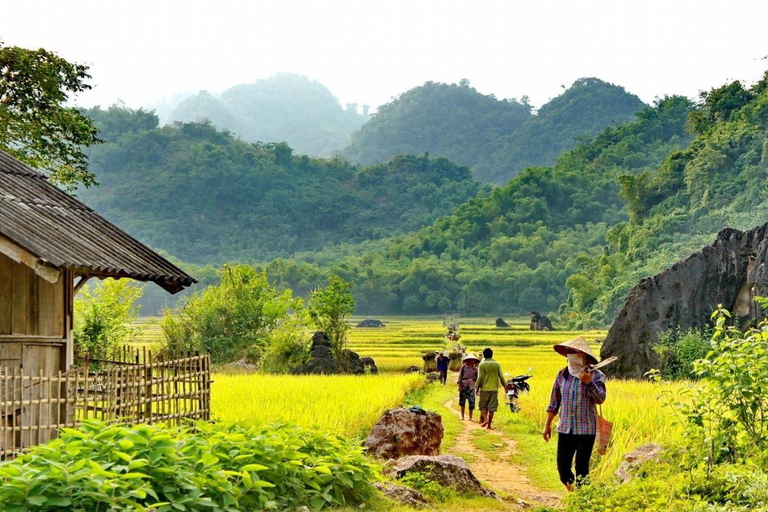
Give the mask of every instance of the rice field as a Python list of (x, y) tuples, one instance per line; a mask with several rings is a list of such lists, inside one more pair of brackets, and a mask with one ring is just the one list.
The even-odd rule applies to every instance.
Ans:
[[(379, 317), (387, 326), (382, 328), (351, 328), (349, 347), (361, 355), (373, 357), (381, 374), (377, 376), (273, 376), (257, 374), (232, 374), (224, 371), (214, 374), (212, 405), (216, 419), (261, 422), (287, 422), (316, 427), (345, 436), (364, 436), (384, 409), (403, 403), (408, 393), (423, 385), (423, 378), (403, 373), (411, 365), (422, 366), (422, 353), (451, 348), (454, 344), (446, 339), (441, 317)], [(552, 385), (556, 373), (565, 366), (565, 359), (552, 350), (552, 345), (581, 335), (588, 339), (596, 354), (606, 331), (570, 331), (532, 332), (528, 330), (527, 319), (507, 320), (513, 327), (499, 330), (491, 318), (461, 318), (460, 342), (471, 352), (480, 353), (484, 347), (492, 347), (504, 371), (511, 375), (522, 374), (532, 367), (531, 392), (520, 399), (521, 415), (539, 432), (543, 426)], [(677, 424), (658, 398), (664, 390), (677, 391), (684, 383), (661, 384), (630, 380), (609, 380), (608, 398), (603, 407), (604, 416), (615, 424), (612, 444), (607, 455), (594, 458), (593, 476), (609, 479), (620, 463), (623, 454), (647, 442), (665, 442), (681, 436)], [(142, 320), (138, 345), (154, 345), (160, 343), (161, 335), (158, 322)], [(545, 452), (550, 460), (541, 463), (554, 465), (555, 443), (550, 443)], [(504, 428), (512, 413), (502, 410), (499, 415), (499, 427)], [(449, 383), (455, 382), (456, 374), (449, 374)], [(363, 318), (352, 318), (352, 326)]]

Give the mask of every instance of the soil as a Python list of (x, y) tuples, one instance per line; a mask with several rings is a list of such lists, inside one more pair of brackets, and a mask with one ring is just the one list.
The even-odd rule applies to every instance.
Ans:
[[(468, 418), (461, 422), (463, 427), (449, 453), (464, 458), (477, 478), (486, 485), (525, 508), (538, 506), (559, 507), (561, 500), (561, 494), (539, 490), (527, 476), (525, 467), (515, 462), (513, 458), (517, 451), (516, 441), (500, 431), (483, 429), (478, 423), (479, 411), (475, 410), (475, 421), (469, 421)], [(472, 441), (479, 435), (493, 436), (492, 444), (496, 450), (492, 453), (481, 450)], [(456, 398), (445, 403), (445, 407), (458, 417), (462, 417)], [(482, 429), (483, 434), (475, 432)]]

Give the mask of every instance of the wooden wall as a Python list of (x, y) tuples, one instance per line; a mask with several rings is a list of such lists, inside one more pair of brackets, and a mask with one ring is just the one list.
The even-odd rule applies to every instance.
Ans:
[(27, 374), (41, 370), (54, 373), (67, 368), (67, 340), (69, 332), (70, 292), (66, 286), (70, 281), (70, 275), (64, 272), (57, 283), (51, 283), (39, 276), (29, 267), (0, 254), (0, 367), (21, 366)]

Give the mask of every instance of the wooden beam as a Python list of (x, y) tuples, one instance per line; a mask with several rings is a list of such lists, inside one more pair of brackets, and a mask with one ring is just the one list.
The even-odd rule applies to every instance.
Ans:
[(53, 284), (57, 283), (61, 277), (61, 272), (58, 268), (53, 267), (41, 259), (4, 237), (0, 236), (0, 252), (14, 261), (25, 265), (32, 269), (36, 275)]

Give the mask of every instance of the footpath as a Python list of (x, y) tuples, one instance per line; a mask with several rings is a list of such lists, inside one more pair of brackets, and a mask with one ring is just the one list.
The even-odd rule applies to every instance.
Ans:
[[(562, 495), (538, 489), (527, 476), (525, 467), (514, 461), (517, 450), (517, 445), (515, 440), (500, 430), (489, 430), (481, 428), (475, 417), (475, 421), (461, 420), (462, 428), (447, 453), (465, 459), (476, 477), (485, 485), (492, 488), (521, 507), (559, 507)], [(461, 415), (457, 398), (453, 398), (443, 405), (451, 413), (460, 418)], [(477, 442), (481, 440), (489, 449), (480, 449)], [(478, 417), (480, 411), (475, 411)]]

